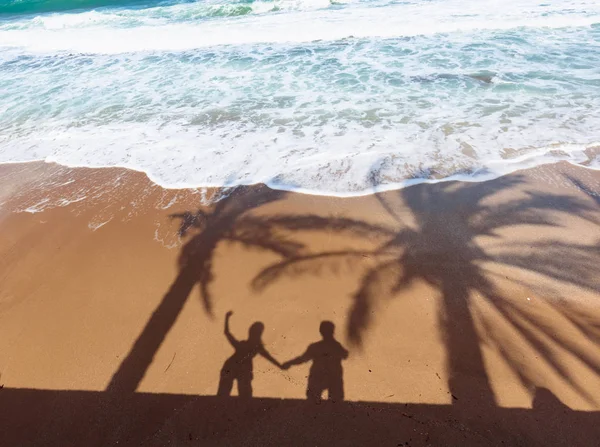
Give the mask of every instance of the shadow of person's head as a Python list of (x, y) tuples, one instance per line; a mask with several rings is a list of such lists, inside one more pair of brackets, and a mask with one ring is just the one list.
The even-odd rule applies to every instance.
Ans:
[(264, 331), (264, 324), (261, 322), (255, 322), (250, 326), (249, 331), (248, 340), (254, 342), (260, 342)]
[(546, 388), (542, 387), (538, 387), (534, 389), (534, 394), (532, 404), (532, 409), (539, 411), (550, 411), (558, 409), (569, 409), (552, 391)]
[(324, 340), (330, 340), (334, 338), (334, 334), (335, 326), (333, 322), (329, 321), (322, 321), (319, 330)]

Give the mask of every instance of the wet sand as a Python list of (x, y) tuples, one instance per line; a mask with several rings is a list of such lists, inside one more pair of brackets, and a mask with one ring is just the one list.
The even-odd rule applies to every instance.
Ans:
[[(262, 185), (225, 190), (166, 190), (151, 183), (144, 174), (120, 169), (71, 169), (44, 163), (0, 165), (0, 386), (0, 436), (11, 445), (321, 445), (502, 445), (594, 445), (600, 434), (600, 173), (561, 163), (520, 172), (484, 183), (447, 182), (346, 199), (274, 191)], [(294, 358), (320, 339), (319, 324), (327, 319), (335, 324), (335, 337), (350, 353), (342, 362), (345, 402), (310, 404), (305, 402), (309, 362), (282, 371), (259, 355), (253, 361), (253, 400), (215, 396), (222, 366), (234, 351), (224, 334), (224, 314), (232, 309), (231, 334), (244, 341), (253, 322), (264, 323), (263, 344), (280, 363)]]

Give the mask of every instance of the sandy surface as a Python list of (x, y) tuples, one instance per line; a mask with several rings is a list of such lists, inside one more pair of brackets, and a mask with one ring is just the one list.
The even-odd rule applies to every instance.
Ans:
[[(0, 386), (0, 415), (6, 422), (0, 432), (13, 445), (70, 445), (153, 444), (157, 445), (312, 444), (360, 445), (370, 441), (391, 445), (465, 445), (567, 443), (594, 446), (600, 431), (600, 173), (564, 164), (540, 167), (483, 183), (446, 182), (349, 199), (312, 196), (276, 191), (260, 186), (223, 190), (166, 190), (152, 184), (143, 174), (119, 169), (69, 169), (47, 163), (0, 165)], [(342, 367), (346, 403), (305, 407), (308, 363), (282, 371), (258, 355), (253, 361), (253, 401), (214, 397), (224, 361), (235, 352), (223, 332), (224, 314), (232, 309), (231, 333), (243, 341), (255, 320), (265, 324), (262, 340), (267, 351), (281, 363), (303, 353), (310, 344), (320, 340), (319, 323), (328, 319), (336, 324), (335, 338), (350, 352)]]

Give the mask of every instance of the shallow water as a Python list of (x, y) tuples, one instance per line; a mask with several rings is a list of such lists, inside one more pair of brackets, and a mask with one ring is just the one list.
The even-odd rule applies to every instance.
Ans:
[(153, 180), (165, 186), (215, 186), (264, 182), (277, 187), (324, 194), (351, 195), (418, 182), (448, 178), (485, 179), (525, 167), (561, 160), (599, 168), (600, 122), (600, 2), (585, 0), (546, 2), (523, 0), (492, 1), (448, 0), (330, 2), (322, 0), (228, 1), (218, 0), (191, 2), (86, 0), (0, 1), (0, 162), (38, 160), (54, 161), (73, 166), (123, 166), (145, 171)]

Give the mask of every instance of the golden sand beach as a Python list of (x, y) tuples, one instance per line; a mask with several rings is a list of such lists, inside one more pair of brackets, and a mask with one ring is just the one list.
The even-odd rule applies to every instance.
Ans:
[[(200, 445), (546, 445), (593, 446), (600, 440), (600, 173), (564, 163), (542, 166), (485, 182), (440, 182), (352, 198), (337, 198), (276, 191), (260, 185), (218, 190), (166, 190), (152, 183), (144, 174), (122, 169), (73, 168), (37, 163), (0, 165), (0, 446)], [(263, 348), (280, 364), (298, 357), (323, 337), (318, 330), (323, 320), (335, 324), (334, 338), (349, 356), (324, 362), (321, 371), (343, 381), (343, 400), (315, 402), (306, 399), (309, 380), (316, 380), (319, 353), (283, 371), (262, 355)], [(243, 355), (245, 382), (251, 382), (252, 396), (239, 397), (235, 382), (231, 396), (216, 396), (224, 365), (238, 347), (251, 353)], [(240, 345), (255, 321), (265, 326), (257, 345)], [(225, 334), (225, 314), (232, 310), (229, 327), (233, 342)]]

